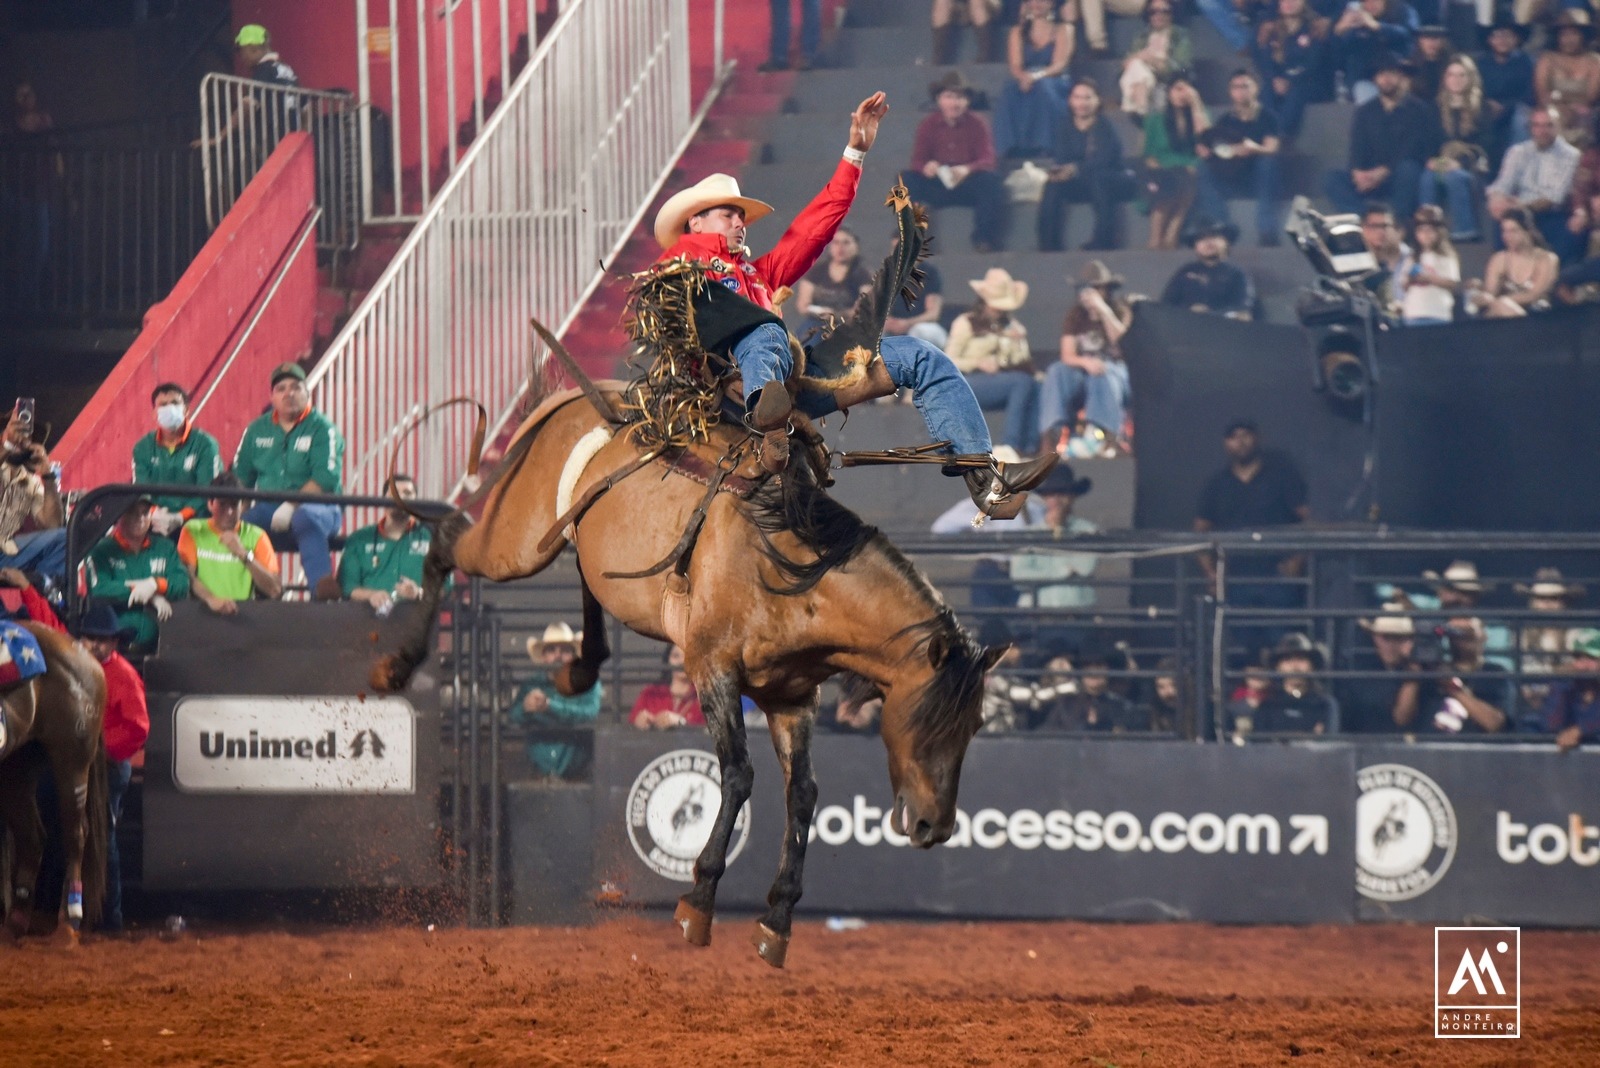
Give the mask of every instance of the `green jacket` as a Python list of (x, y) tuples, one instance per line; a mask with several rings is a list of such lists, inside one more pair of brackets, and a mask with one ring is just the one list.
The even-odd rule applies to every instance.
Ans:
[(342, 434), (328, 417), (313, 408), (307, 410), (298, 423), (286, 432), (276, 423), (272, 411), (263, 414), (248, 425), (241, 438), (234, 464), (235, 471), (245, 487), (268, 491), (298, 491), (309, 481), (314, 481), (326, 493), (338, 493), (341, 489), (345, 443)]
[[(592, 724), (598, 718), (603, 696), (603, 686), (597, 683), (585, 693), (569, 696), (558, 693), (548, 672), (540, 671), (517, 690), (510, 709), (512, 721), (537, 726), (579, 727)], [(528, 758), (536, 771), (544, 775), (565, 776), (574, 770), (582, 755), (582, 747), (574, 743), (555, 741), (530, 741), (527, 747)], [(548, 698), (548, 710), (538, 714), (527, 713), (523, 708), (523, 700), (535, 689), (543, 691)]]
[(358, 529), (348, 537), (341, 554), (337, 575), (345, 597), (350, 597), (357, 588), (393, 591), (402, 577), (422, 585), (424, 566), (431, 541), (431, 530), (425, 524), (415, 523), (397, 539), (386, 538), (380, 533), (378, 524), (372, 524)]
[(119, 625), (133, 631), (132, 641), (136, 649), (147, 651), (154, 648), (158, 630), (153, 610), (149, 605), (129, 605), (127, 582), (150, 578), (156, 578), (159, 593), (171, 602), (189, 597), (190, 590), (189, 576), (179, 557), (175, 544), (167, 538), (150, 537), (142, 547), (130, 551), (113, 532), (103, 538), (91, 552), (84, 563), (90, 598), (111, 604), (118, 611)]
[[(1158, 79), (1165, 73), (1175, 70), (1193, 68), (1193, 49), (1191, 40), (1185, 28), (1181, 26), (1172, 26), (1166, 66), (1163, 70), (1154, 71)], [(1142, 50), (1147, 46), (1151, 32), (1147, 27), (1136, 36), (1126, 55), (1132, 55)]]
[(1170, 140), (1164, 111), (1153, 111), (1145, 116), (1143, 125), (1144, 137), (1143, 156), (1148, 159), (1154, 159), (1157, 166), (1168, 169), (1179, 168), (1192, 168), (1198, 165), (1198, 156), (1194, 151), (1185, 152), (1174, 147)]
[[(160, 444), (155, 430), (140, 439), (134, 447), (132, 481), (136, 483), (193, 485), (199, 487), (208, 486), (223, 470), (218, 441), (214, 436), (189, 424), (181, 441), (174, 448)], [(187, 509), (191, 518), (196, 514), (205, 514), (205, 499), (204, 495), (195, 497), (160, 496), (154, 499), (156, 504), (171, 511), (181, 512)]]

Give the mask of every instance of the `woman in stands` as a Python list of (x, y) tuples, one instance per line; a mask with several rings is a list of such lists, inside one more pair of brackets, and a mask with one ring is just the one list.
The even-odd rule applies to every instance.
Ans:
[(1409, 325), (1423, 325), (1450, 322), (1454, 317), (1455, 292), (1461, 279), (1459, 259), (1447, 234), (1443, 210), (1433, 205), (1423, 205), (1414, 216), (1412, 241), (1395, 274), (1402, 289), (1400, 300), (1402, 320)]
[(704, 717), (696, 690), (685, 669), (685, 657), (682, 649), (674, 645), (665, 653), (663, 675), (657, 683), (645, 687), (640, 693), (629, 714), (629, 722), (639, 730), (672, 729), (688, 726), (704, 726)]
[(1481, 285), (1475, 280), (1468, 283), (1467, 307), (1470, 314), (1480, 314), (1489, 318), (1511, 318), (1549, 309), (1550, 303), (1548, 297), (1557, 278), (1559, 267), (1558, 256), (1547, 248), (1528, 209), (1518, 206), (1507, 211), (1500, 220), (1503, 249), (1492, 256), (1487, 266), (1485, 280)]
[(1173, 71), (1166, 83), (1162, 107), (1145, 116), (1142, 184), (1144, 198), (1150, 217), (1149, 250), (1178, 248), (1179, 235), (1196, 195), (1199, 158), (1197, 152), (1198, 138), (1210, 125), (1210, 120), (1189, 72)]
[(1331, 28), (1328, 20), (1307, 9), (1306, 0), (1278, 0), (1276, 18), (1264, 22), (1258, 27), (1252, 55), (1262, 75), (1262, 102), (1277, 116), (1284, 146), (1290, 145), (1298, 136), (1307, 104), (1331, 99), (1332, 91), (1329, 43)]
[(1120, 84), (1123, 111), (1143, 117), (1150, 110), (1151, 98), (1158, 81), (1176, 70), (1190, 68), (1193, 60), (1192, 45), (1186, 29), (1174, 24), (1173, 0), (1150, 0), (1144, 11), (1147, 27), (1135, 39), (1124, 61)]
[(1005, 410), (1004, 443), (1022, 454), (1031, 452), (1036, 439), (1037, 413), (1037, 384), (1026, 328), (1011, 315), (1026, 302), (1029, 287), (1000, 268), (992, 268), (983, 279), (969, 282), (979, 299), (972, 309), (953, 320), (945, 351), (965, 377), (983, 410)]
[(861, 292), (871, 286), (871, 272), (862, 264), (858, 239), (848, 227), (840, 226), (828, 247), (826, 257), (815, 265), (799, 282), (796, 290), (797, 302), (803, 317), (795, 333), (803, 342), (812, 331), (825, 329), (833, 316), (842, 319), (848, 316)]
[[(1065, 316), (1059, 360), (1047, 370), (1040, 397), (1041, 449), (1068, 452), (1075, 456), (1114, 456), (1128, 448), (1122, 432), (1130, 393), (1129, 375), (1118, 345), (1132, 321), (1132, 308), (1117, 292), (1124, 281), (1097, 259), (1086, 266), (1078, 277), (1078, 300)], [(1080, 408), (1085, 412), (1086, 425), (1082, 437), (1073, 437)]]
[(994, 135), (997, 151), (1001, 157), (1021, 158), (1048, 152), (1056, 126), (1065, 115), (1071, 81), (1066, 72), (1075, 48), (1075, 27), (1056, 18), (1053, 0), (1024, 0), (1018, 25), (1009, 30), (1008, 57), (1011, 79), (1004, 87), (994, 118)]
[(1555, 46), (1541, 55), (1535, 68), (1534, 82), (1537, 105), (1544, 108), (1554, 108), (1558, 114), (1558, 134), (1577, 147), (1585, 147), (1589, 134), (1589, 119), (1595, 105), (1600, 99), (1600, 56), (1591, 51), (1594, 31), (1586, 11), (1570, 9), (1563, 12), (1554, 22)]
[(1420, 181), (1419, 202), (1427, 206), (1447, 203), (1451, 241), (1480, 241), (1477, 212), (1483, 195), (1479, 182), (1488, 172), (1491, 160), (1499, 156), (1500, 105), (1485, 98), (1480, 74), (1475, 61), (1463, 54), (1452, 59), (1445, 69), (1437, 99), (1444, 141), (1437, 155), (1428, 162)]

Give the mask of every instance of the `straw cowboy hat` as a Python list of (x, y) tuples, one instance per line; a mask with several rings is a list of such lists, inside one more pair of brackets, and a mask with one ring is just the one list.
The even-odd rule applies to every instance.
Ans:
[(1585, 596), (1586, 590), (1581, 584), (1567, 584), (1559, 568), (1547, 567), (1537, 569), (1532, 584), (1517, 583), (1514, 587), (1516, 593), (1527, 597), (1570, 600), (1575, 600)]
[(553, 645), (569, 645), (575, 649), (582, 643), (582, 631), (575, 632), (565, 621), (548, 624), (540, 638), (527, 638), (526, 647), (530, 659), (539, 660), (546, 647)]
[(655, 219), (653, 231), (656, 240), (663, 249), (669, 248), (677, 242), (690, 218), (704, 211), (723, 205), (731, 205), (743, 210), (747, 226), (769, 214), (774, 210), (770, 204), (741, 195), (736, 177), (723, 173), (713, 173), (695, 185), (673, 195), (660, 208)]
[(990, 268), (982, 280), (969, 280), (969, 285), (985, 303), (994, 310), (1008, 312), (1018, 310), (1026, 301), (1029, 290), (1027, 283), (1015, 280), (1004, 268)]
[(1389, 602), (1382, 606), (1382, 614), (1371, 620), (1363, 619), (1358, 621), (1360, 627), (1373, 635), (1397, 637), (1413, 637), (1416, 632), (1414, 621), (1406, 612), (1406, 606), (1398, 602)]
[(1441, 574), (1431, 570), (1424, 571), (1421, 577), (1436, 587), (1447, 587), (1463, 593), (1484, 593), (1490, 588), (1481, 581), (1475, 564), (1469, 561), (1454, 561)]
[(1121, 276), (1113, 273), (1101, 260), (1091, 260), (1079, 273), (1076, 280), (1077, 284), (1080, 288), (1085, 287), (1109, 288), (1123, 286), (1125, 279)]

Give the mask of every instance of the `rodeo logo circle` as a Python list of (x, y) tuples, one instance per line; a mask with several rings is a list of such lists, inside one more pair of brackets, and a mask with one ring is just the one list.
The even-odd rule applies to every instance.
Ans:
[(1458, 835), (1456, 815), (1448, 798), (1435, 781), (1408, 766), (1394, 764), (1377, 764), (1360, 769), (1357, 774), (1356, 840), (1357, 886), (1359, 893), (1374, 900), (1397, 902), (1419, 897), (1437, 884), (1447, 871), (1456, 852)]
[[(709, 838), (721, 807), (721, 770), (715, 755), (704, 751), (688, 749), (670, 752), (656, 758), (638, 775), (627, 796), (628, 835), (637, 854), (651, 870), (668, 879), (692, 883), (694, 863)], [(750, 810), (747, 801), (736, 818), (726, 860), (731, 864), (743, 850), (749, 836)]]

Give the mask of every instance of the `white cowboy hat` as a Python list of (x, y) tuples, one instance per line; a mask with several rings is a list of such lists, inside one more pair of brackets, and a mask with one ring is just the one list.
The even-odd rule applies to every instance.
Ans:
[(1551, 567), (1537, 569), (1532, 584), (1517, 583), (1513, 589), (1520, 595), (1538, 598), (1569, 600), (1582, 598), (1587, 593), (1583, 585), (1567, 583), (1559, 569)]
[(725, 173), (713, 173), (695, 185), (671, 196), (658, 211), (654, 224), (653, 233), (659, 245), (664, 249), (672, 247), (680, 238), (689, 219), (702, 212), (723, 205), (736, 206), (744, 211), (747, 226), (774, 211), (770, 204), (741, 195), (737, 179)]
[(546, 646), (563, 644), (572, 646), (576, 649), (582, 642), (582, 631), (575, 632), (565, 621), (548, 624), (540, 638), (528, 637), (526, 647), (530, 659), (539, 660)]
[(1416, 632), (1415, 624), (1404, 605), (1396, 602), (1390, 602), (1382, 606), (1382, 614), (1371, 620), (1363, 619), (1358, 621), (1361, 628), (1372, 634), (1396, 637), (1413, 637)]
[(1466, 593), (1483, 593), (1489, 588), (1480, 579), (1476, 565), (1469, 561), (1453, 561), (1442, 574), (1431, 570), (1423, 572), (1421, 577), (1437, 587), (1444, 586)]
[(1015, 280), (1004, 268), (990, 268), (982, 280), (969, 280), (969, 284), (977, 294), (993, 310), (1006, 312), (1017, 310), (1025, 303), (1029, 290), (1027, 283)]

